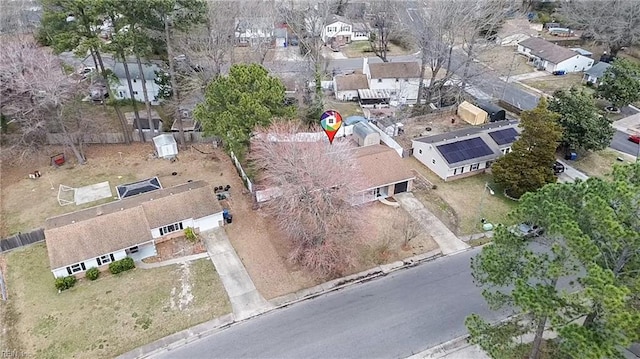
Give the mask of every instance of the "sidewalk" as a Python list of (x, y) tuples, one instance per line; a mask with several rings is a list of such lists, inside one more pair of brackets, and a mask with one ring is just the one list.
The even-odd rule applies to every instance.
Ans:
[(209, 231), (202, 232), (201, 235), (206, 246), (209, 255), (215, 267), (226, 290), (232, 305), (235, 320), (239, 321), (259, 314), (267, 311), (273, 308), (260, 294), (248, 274), (242, 262), (235, 251), (230, 242), (223, 227), (220, 227)]
[(640, 113), (636, 113), (636, 114), (623, 118), (617, 121), (613, 122), (613, 126), (618, 130), (626, 133), (635, 132), (640, 133)]
[(205, 252), (206, 253), (202, 253), (181, 257), (172, 259), (160, 262), (150, 263), (145, 263), (141, 261), (136, 263), (136, 266), (142, 269), (148, 269), (161, 267), (176, 264), (180, 264), (186, 262), (195, 260), (209, 257), (209, 254)]
[(402, 193), (394, 196), (403, 208), (416, 219), (438, 244), (441, 250), (443, 255), (448, 255), (470, 248), (469, 245), (461, 240), (453, 233), (432, 213), (411, 193)]

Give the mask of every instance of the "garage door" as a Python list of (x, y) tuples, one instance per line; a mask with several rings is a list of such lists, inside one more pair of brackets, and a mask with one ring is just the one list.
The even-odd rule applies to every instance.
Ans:
[(395, 184), (394, 189), (394, 193), (402, 193), (407, 191), (408, 185), (408, 181), (404, 181), (406, 182), (403, 182)]

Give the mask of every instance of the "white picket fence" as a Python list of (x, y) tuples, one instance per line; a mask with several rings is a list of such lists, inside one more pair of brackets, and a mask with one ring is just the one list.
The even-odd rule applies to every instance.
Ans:
[(404, 150), (401, 145), (396, 142), (395, 140), (376, 125), (370, 123), (372, 128), (376, 130), (380, 135), (380, 137), (383, 143), (384, 143), (389, 147), (395, 150), (402, 159)]
[(234, 151), (230, 151), (230, 157), (231, 157), (245, 184), (248, 190), (252, 193), (253, 193), (253, 184), (242, 167), (240, 163), (237, 158), (233, 152)]

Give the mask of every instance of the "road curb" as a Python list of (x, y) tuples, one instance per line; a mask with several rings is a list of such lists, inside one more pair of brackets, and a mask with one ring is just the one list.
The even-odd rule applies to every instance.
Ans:
[(125, 353), (116, 358), (121, 359), (149, 358), (164, 352), (170, 351), (239, 323), (287, 306), (310, 299), (360, 283), (372, 280), (400, 270), (410, 268), (422, 263), (434, 260), (444, 255), (439, 249), (417, 255), (398, 261), (374, 267), (370, 269), (344, 277), (331, 280), (327, 282), (273, 299), (269, 301), (274, 307), (258, 313), (249, 317), (237, 320), (232, 313), (175, 333)]
[(440, 358), (455, 351), (465, 348), (472, 345), (467, 340), (469, 336), (468, 335), (464, 335), (446, 342), (445, 342), (421, 352), (415, 354), (405, 359), (427, 359), (425, 358), (433, 359)]

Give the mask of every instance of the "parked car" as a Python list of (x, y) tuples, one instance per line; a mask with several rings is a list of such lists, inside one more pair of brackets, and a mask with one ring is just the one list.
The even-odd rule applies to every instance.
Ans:
[(640, 135), (630, 135), (628, 138), (629, 141), (634, 142), (632, 143), (640, 144)]
[(561, 163), (559, 161), (555, 161), (554, 165), (553, 166), (554, 174), (557, 175), (558, 175), (564, 172), (565, 170), (565, 166)]
[(519, 237), (526, 238), (532, 238), (537, 237), (544, 234), (544, 229), (534, 224), (526, 223), (521, 223), (510, 227), (510, 232)]

